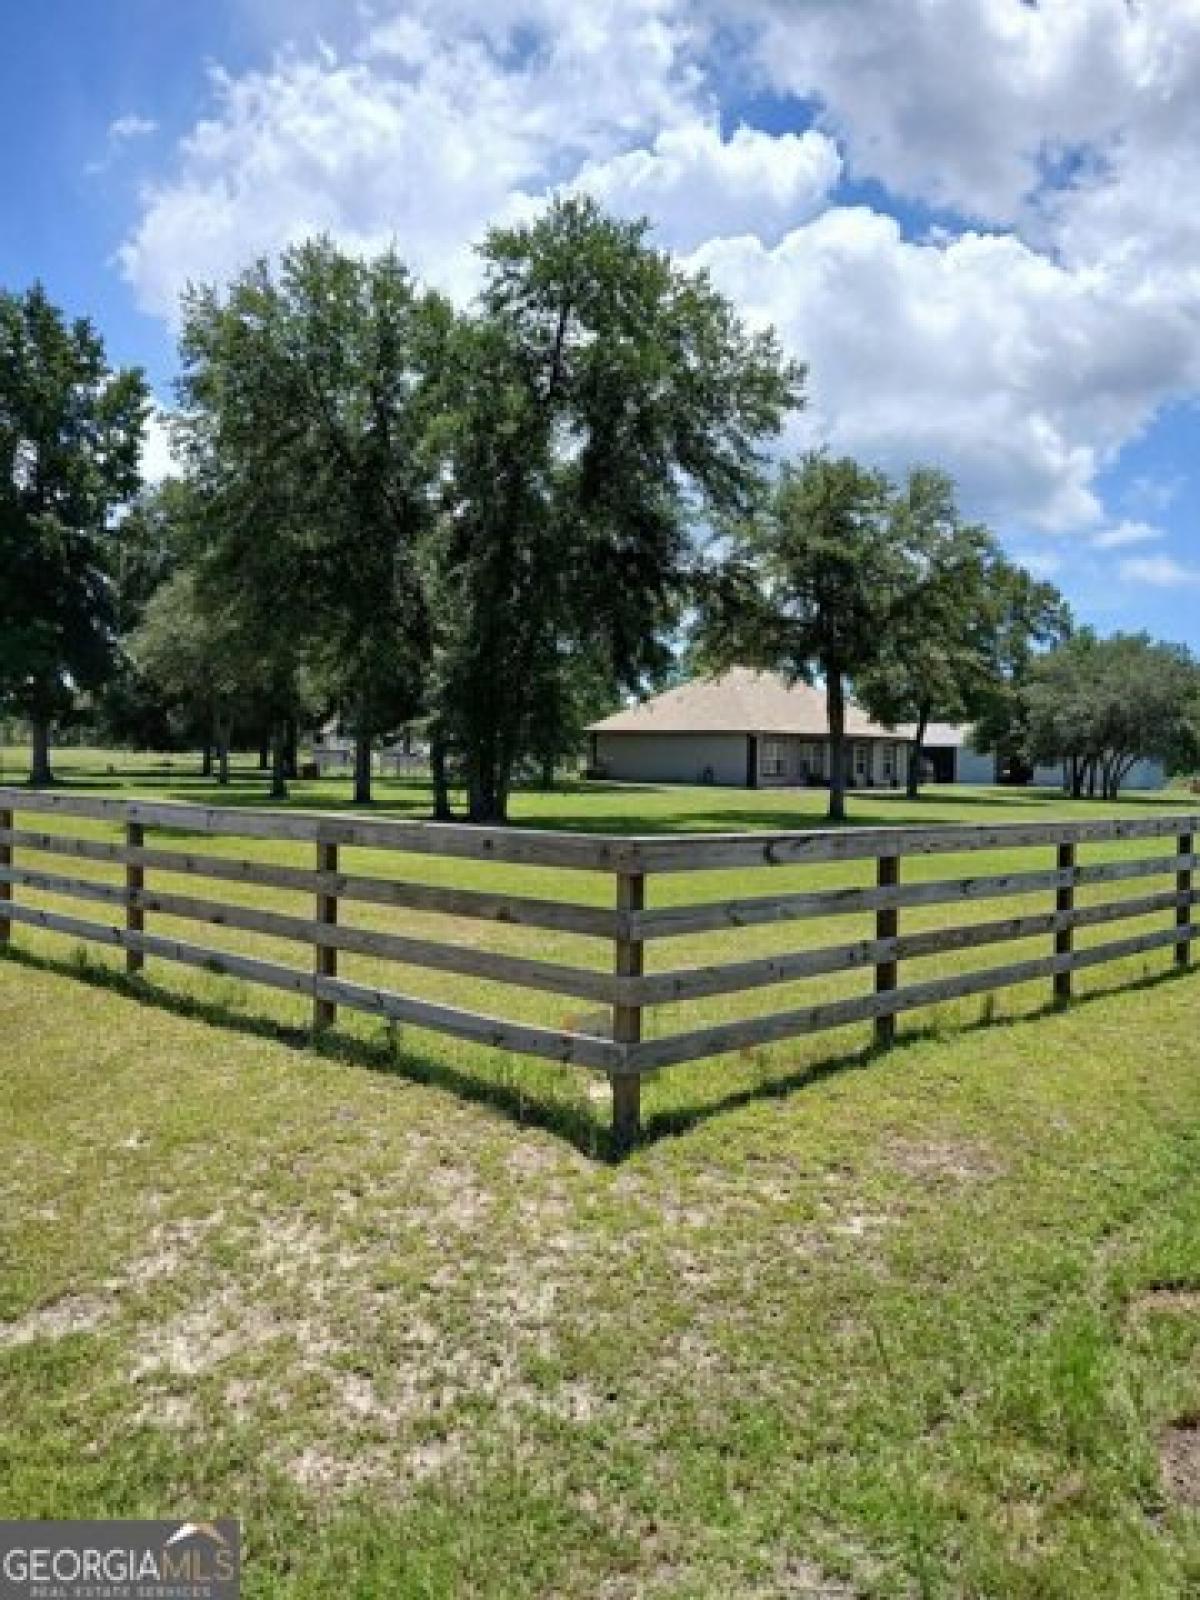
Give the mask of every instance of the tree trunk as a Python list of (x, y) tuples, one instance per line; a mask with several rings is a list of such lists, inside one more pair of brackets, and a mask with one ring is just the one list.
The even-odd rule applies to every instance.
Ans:
[(373, 800), (372, 785), (372, 739), (370, 733), (363, 730), (361, 724), (355, 734), (354, 781), (354, 802), (360, 804), (371, 804)]
[(299, 740), (297, 724), (294, 717), (285, 718), (284, 731), (284, 768), (285, 776), (290, 779), (296, 779), (298, 775), (298, 748)]
[(288, 741), (286, 725), (281, 721), (273, 730), (271, 745), (271, 777), (270, 794), (271, 798), (284, 799), (288, 796), (287, 781), (287, 747)]
[(499, 760), (494, 749), (484, 753), (477, 753), (469, 769), (468, 788), (468, 817), (472, 823), (492, 825), (506, 823), (508, 783), (507, 774), (501, 773)]
[(920, 708), (915, 737), (911, 746), (906, 788), (907, 797), (914, 800), (919, 797), (920, 773), (923, 745), (931, 713), (926, 705)]
[(228, 786), (230, 779), (230, 747), (232, 736), (232, 728), (228, 719), (218, 718), (216, 728), (218, 763), (218, 781), (221, 786)]
[(269, 769), (271, 762), (271, 739), (270, 732), (268, 731), (261, 736), (259, 748), (259, 770), (265, 772)]
[(54, 780), (50, 762), (50, 732), (49, 719), (42, 716), (34, 716), (31, 720), (31, 757), (30, 784), (34, 787), (47, 787), (52, 785)]
[(540, 786), (543, 791), (553, 791), (555, 780), (555, 761), (553, 756), (545, 756), (542, 761), (540, 779)]
[(449, 821), (453, 819), (449, 798), (449, 791), (446, 767), (446, 752), (444, 742), (440, 735), (435, 733), (431, 736), (430, 755), (432, 780), (434, 793), (434, 819), (440, 821)]
[(210, 778), (213, 773), (213, 745), (211, 737), (207, 737), (202, 745), (201, 768), (201, 777)]
[(827, 819), (837, 822), (845, 821), (846, 804), (845, 690), (841, 672), (826, 668), (826, 681), (830, 744), (830, 793)]

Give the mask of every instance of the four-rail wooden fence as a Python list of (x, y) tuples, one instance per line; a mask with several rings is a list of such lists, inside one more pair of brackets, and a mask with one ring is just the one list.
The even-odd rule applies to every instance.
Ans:
[[(1102, 820), (636, 837), (367, 819), (359, 816), (257, 810), (0, 788), (0, 943), (16, 923), (123, 949), (132, 974), (154, 957), (308, 997), (317, 1030), (330, 1027), (340, 1006), (503, 1049), (597, 1069), (611, 1078), (615, 1140), (627, 1145), (639, 1130), (641, 1076), (654, 1069), (862, 1021), (873, 1021), (878, 1043), (890, 1043), (899, 1013), (1048, 977), (1057, 1000), (1069, 999), (1073, 971), (1167, 947), (1184, 967), (1200, 928), (1192, 919), (1200, 814)], [(339, 977), (340, 952), (599, 1003), (605, 1011), (587, 1027), (550, 1029)], [(605, 875), (614, 881), (608, 906), (346, 871), (341, 851), (350, 848)], [(339, 913), (353, 903), (493, 922), (604, 941), (612, 952), (604, 970), (353, 925)], [(705, 965), (646, 971), (646, 945), (675, 937), (858, 914), (874, 917), (873, 937)], [(744, 992), (857, 969), (872, 974), (871, 992), (644, 1038), (643, 1017), (649, 1008)], [(656, 875), (777, 868), (873, 861), (875, 882), (657, 906), (650, 902), (646, 885)], [(313, 951), (308, 969), (188, 942), (146, 929), (155, 915), (296, 941)], [(903, 863), (910, 858), (1043, 848), (1054, 851), (1045, 866), (999, 874), (905, 881)], [(310, 895), (311, 918), (162, 889), (147, 880), (153, 872)], [(1046, 936), (1045, 955), (900, 985), (902, 962)], [(1044, 908), (1016, 916), (901, 932), (903, 910), (1045, 895)], [(313, 847), (312, 866), (233, 857), (178, 845), (179, 836), (279, 841)], [(116, 921), (97, 921), (31, 904), (14, 893), (18, 889), (121, 907)], [(1168, 925), (1077, 949), (1075, 930), (1169, 913)], [(1172, 851), (1080, 864), (1081, 845), (1170, 839)], [(1076, 888), (1166, 876), (1168, 889), (1076, 905)], [(117, 840), (19, 825), (25, 814), (112, 824), (122, 831)], [(46, 855), (124, 867), (124, 882), (69, 875), (36, 864)]]

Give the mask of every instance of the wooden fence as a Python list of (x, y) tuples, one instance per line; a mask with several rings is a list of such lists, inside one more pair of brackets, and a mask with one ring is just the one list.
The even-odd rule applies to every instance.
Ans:
[[(886, 1044), (900, 1012), (1046, 978), (1059, 1001), (1069, 999), (1073, 971), (1165, 947), (1185, 966), (1200, 926), (1192, 921), (1200, 814), (1108, 820), (637, 837), (377, 820), (354, 816), (242, 809), (0, 787), (0, 942), (18, 924), (124, 949), (130, 973), (155, 957), (309, 997), (316, 1029), (328, 1028), (341, 1006), (503, 1049), (600, 1070), (611, 1078), (615, 1139), (627, 1144), (639, 1128), (641, 1076), (657, 1068), (867, 1020)], [(538, 1026), (348, 980), (337, 973), (340, 951), (598, 1003), (605, 1009), (588, 1031)], [(606, 905), (346, 872), (339, 852), (348, 848), (603, 875), (613, 882)], [(354, 903), (488, 921), (602, 941), (609, 953), (603, 966), (587, 967), (352, 925), (342, 915)], [(646, 946), (675, 937), (869, 913), (874, 937), (713, 964), (646, 971)], [(859, 968), (872, 975), (870, 992), (646, 1038), (642, 1019), (649, 1008), (744, 992)], [(646, 885), (658, 875), (837, 864), (873, 861), (875, 882), (675, 904), (650, 905)], [(146, 929), (154, 915), (271, 936), (311, 947), (311, 964), (303, 968), (180, 940)], [(1047, 952), (1030, 959), (900, 985), (903, 961), (1046, 936)], [(302, 893), (313, 915), (299, 916), (155, 888), (147, 878), (155, 872)], [(904, 881), (905, 860), (1017, 849), (1047, 850), (1046, 864), (1015, 872)], [(1015, 917), (900, 932), (904, 910), (1031, 896), (1044, 906)], [(206, 837), (285, 841), (313, 848), (311, 866), (230, 857), (192, 846)], [(116, 921), (87, 920), (14, 897), (19, 889), (122, 908)], [(1076, 949), (1075, 930), (1163, 913), (1169, 925)], [(1170, 886), (1130, 897), (1076, 905), (1077, 887), (1167, 877)], [(1170, 839), (1171, 851), (1081, 864), (1081, 846)], [(123, 881), (68, 875), (36, 864), (46, 855), (123, 867)], [(116, 839), (29, 826), (24, 815), (115, 824)]]

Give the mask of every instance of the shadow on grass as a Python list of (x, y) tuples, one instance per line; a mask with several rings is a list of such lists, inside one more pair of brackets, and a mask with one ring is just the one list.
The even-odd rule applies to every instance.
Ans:
[(229, 1005), (192, 996), (92, 960), (82, 948), (75, 956), (53, 957), (9, 946), (0, 950), (0, 961), (79, 981), (131, 1001), (221, 1029), (314, 1054), (323, 1059), (340, 1062), (445, 1090), (463, 1100), (487, 1106), (521, 1125), (537, 1127), (558, 1135), (591, 1159), (609, 1160), (617, 1157), (610, 1130), (588, 1115), (584, 1106), (539, 1095), (514, 1078), (492, 1079), (460, 1070), (449, 1063), (399, 1044), (398, 1035), (390, 1035), (375, 1042), (337, 1031), (316, 1034), (306, 1028), (247, 1013)]
[(841, 1073), (867, 1069), (886, 1058), (928, 1042), (948, 1042), (966, 1036), (1020, 1026), (1066, 1012), (1073, 1012), (1113, 996), (1151, 991), (1196, 976), (1196, 968), (1172, 968), (1100, 987), (1066, 1001), (1051, 1000), (1015, 1015), (996, 1016), (986, 1012), (975, 1020), (949, 1025), (935, 1021), (909, 1024), (888, 1046), (871, 1045), (810, 1061), (793, 1071), (776, 1074), (698, 1107), (656, 1112), (645, 1121), (642, 1144), (687, 1133), (716, 1118), (756, 1103), (781, 1099)]
[[(142, 1004), (221, 1028), (447, 1091), (464, 1101), (487, 1106), (520, 1125), (537, 1127), (559, 1136), (589, 1158), (618, 1164), (632, 1152), (615, 1142), (611, 1129), (597, 1122), (585, 1105), (538, 1095), (515, 1078), (494, 1080), (456, 1068), (449, 1063), (399, 1045), (395, 1035), (375, 1043), (336, 1031), (320, 1034), (189, 995), (89, 960), (83, 951), (73, 957), (51, 957), (7, 946), (0, 949), (0, 961), (75, 979)], [(976, 1020), (948, 1026), (936, 1021), (908, 1026), (889, 1046), (872, 1045), (835, 1053), (737, 1089), (697, 1107), (654, 1112), (646, 1118), (637, 1148), (644, 1149), (660, 1139), (681, 1136), (719, 1117), (754, 1104), (782, 1099), (841, 1073), (867, 1069), (891, 1054), (925, 1043), (1018, 1026), (1117, 995), (1149, 991), (1196, 975), (1196, 968), (1172, 968), (1135, 979), (1106, 985), (1066, 1002), (1052, 1000), (1016, 1015), (997, 1017), (987, 1011)]]

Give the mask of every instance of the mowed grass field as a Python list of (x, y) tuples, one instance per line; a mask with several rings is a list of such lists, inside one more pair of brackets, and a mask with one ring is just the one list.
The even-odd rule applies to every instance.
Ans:
[[(239, 1515), (248, 1555), (246, 1593), (256, 1596), (1176, 1596), (1200, 1589), (1200, 975), (1171, 973), (1170, 951), (1077, 975), (1078, 1003), (1050, 1012), (1045, 983), (903, 1019), (897, 1049), (872, 1055), (865, 1027), (674, 1069), (646, 1083), (647, 1142), (620, 1165), (606, 1162), (604, 1080), (349, 1016), (316, 1048), (303, 1002), (155, 962), (129, 984), (111, 954), (18, 927), (0, 974), (0, 1504), (5, 1515)], [(818, 825), (823, 795), (581, 786), (515, 798), (516, 822), (639, 832)], [(855, 821), (897, 823), (1195, 811), (1185, 793), (1073, 806), (1052, 795), (934, 790), (915, 805), (892, 796), (853, 796)], [(64, 751), (59, 780), (94, 791), (264, 804), (262, 779), (242, 765), (228, 794), (194, 777), (194, 765)], [(601, 902), (612, 888), (601, 878), (347, 851), (346, 868)], [(358, 906), (352, 921), (600, 967), (612, 954), (596, 941)], [(572, 1003), (343, 956), (346, 975), (562, 1026)], [(861, 918), (652, 944), (650, 970), (851, 939), (869, 931)], [(651, 905), (867, 880), (867, 864), (653, 879)], [(650, 1033), (864, 990), (862, 972), (652, 1014)], [(913, 878), (1049, 867), (1045, 850), (912, 862)], [(307, 950), (152, 916), (152, 929), (305, 965)], [(1045, 953), (1045, 940), (911, 963), (905, 978)], [(1009, 901), (904, 912), (902, 929), (1005, 916)], [(379, 814), (419, 815), (428, 798), (416, 785), (381, 783)], [(296, 785), (293, 803), (347, 809), (345, 780)], [(191, 884), (191, 891), (301, 911), (300, 896)], [(308, 865), (305, 847), (228, 841), (227, 852)], [(1165, 841), (1082, 852), (1085, 861), (1168, 852)], [(1080, 893), (1081, 902), (1166, 886), (1141, 880)], [(105, 910), (17, 890), (20, 897), (104, 920)], [(103, 868), (41, 856), (38, 867), (103, 876)], [(1080, 945), (1139, 930), (1123, 924), (1079, 932)]]

